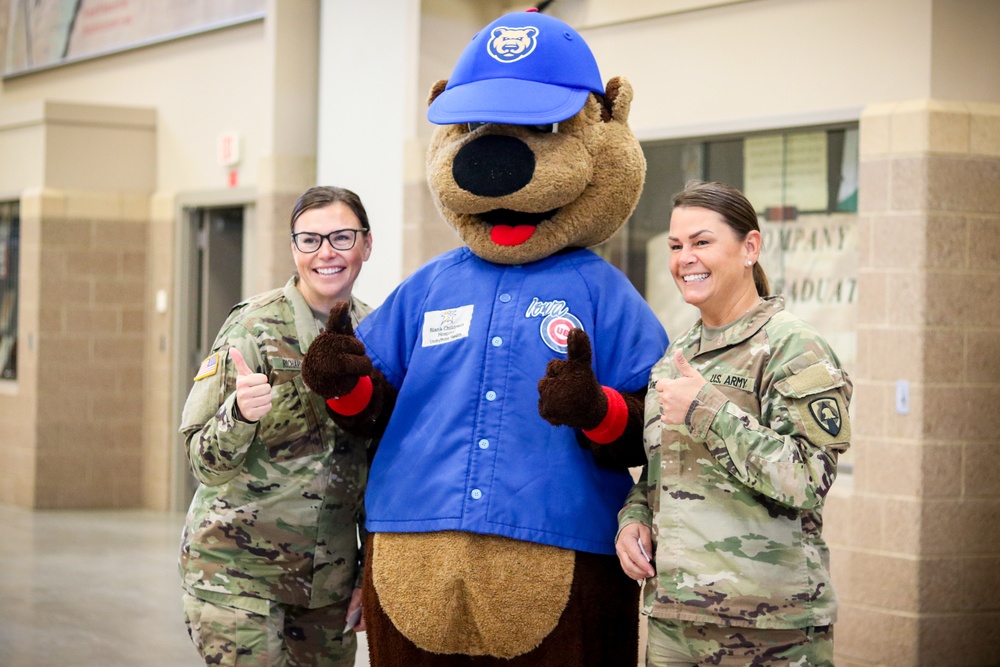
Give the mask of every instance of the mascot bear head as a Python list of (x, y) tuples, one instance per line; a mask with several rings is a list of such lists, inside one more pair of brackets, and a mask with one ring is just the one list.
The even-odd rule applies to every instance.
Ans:
[(434, 132), (427, 155), (427, 180), (438, 210), (474, 254), (490, 262), (515, 265), (539, 260), (567, 248), (589, 247), (607, 240), (625, 223), (637, 204), (646, 171), (643, 153), (627, 123), (633, 90), (625, 78), (612, 78), (604, 88), (594, 56), (581, 36), (562, 21), (531, 10), (503, 15), (477, 34), (462, 54), (449, 80), (436, 82), (430, 93), (428, 119), (439, 126)]

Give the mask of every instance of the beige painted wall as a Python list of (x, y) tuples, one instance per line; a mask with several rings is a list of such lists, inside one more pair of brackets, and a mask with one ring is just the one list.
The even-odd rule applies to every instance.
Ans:
[(1000, 69), (996, 65), (1000, 60), (1000, 41), (997, 34), (1000, 29), (1000, 3), (995, 0), (936, 0), (933, 5), (932, 30), (931, 99), (964, 100), (975, 102), (1000, 102)]
[[(588, 0), (577, 11), (585, 22), (591, 14), (602, 22), (576, 25), (596, 55), (604, 79), (625, 74), (637, 91), (629, 122), (642, 139), (711, 134), (843, 120), (856, 120), (862, 107), (872, 101), (923, 98), (930, 94), (932, 0), (811, 0), (807, 1), (755, 0), (674, 13), (669, 11), (677, 1), (645, 2), (647, 13), (633, 20), (627, 3), (618, 3), (620, 18), (615, 16), (611, 3)], [(587, 12), (587, 5), (602, 5), (603, 12)], [(657, 3), (662, 8), (658, 16), (651, 12)]]
[(227, 172), (216, 161), (216, 139), (221, 132), (239, 130), (246, 138), (240, 176), (243, 185), (257, 183), (260, 157), (268, 149), (267, 106), (261, 99), (265, 81), (264, 21), (255, 22), (20, 77), (0, 81), (0, 106), (43, 100), (156, 108), (158, 120), (155, 170), (158, 189), (174, 191), (227, 188)]

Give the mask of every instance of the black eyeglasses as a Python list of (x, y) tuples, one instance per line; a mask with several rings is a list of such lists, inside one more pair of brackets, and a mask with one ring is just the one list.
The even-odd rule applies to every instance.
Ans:
[(310, 232), (293, 233), (291, 236), (296, 249), (304, 253), (313, 253), (319, 250), (324, 239), (328, 241), (331, 247), (337, 250), (344, 251), (352, 249), (356, 243), (358, 234), (368, 232), (364, 229), (339, 229), (324, 235)]

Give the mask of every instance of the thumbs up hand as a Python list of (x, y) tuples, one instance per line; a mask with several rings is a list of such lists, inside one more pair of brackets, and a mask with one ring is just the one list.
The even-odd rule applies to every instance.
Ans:
[(581, 429), (592, 429), (601, 422), (608, 409), (608, 400), (592, 369), (592, 354), (589, 336), (581, 329), (572, 329), (567, 339), (567, 356), (566, 360), (554, 359), (548, 363), (545, 376), (538, 383), (539, 398), (538, 409), (543, 419), (556, 426), (564, 425)]
[(253, 423), (257, 421), (271, 410), (272, 405), (271, 388), (268, 378), (265, 374), (253, 371), (247, 364), (241, 352), (235, 348), (229, 348), (229, 355), (237, 370), (236, 387), (236, 402), (239, 413), (245, 421)]
[(356, 338), (350, 318), (350, 302), (338, 302), (331, 309), (325, 330), (311, 344), (303, 360), (302, 377), (306, 385), (324, 399), (328, 399), (346, 395), (357, 385), (359, 377), (372, 375), (373, 366), (365, 351), (364, 344)]
[(657, 390), (662, 422), (669, 424), (684, 424), (688, 410), (706, 381), (689, 363), (681, 351), (676, 350), (673, 357), (674, 363), (680, 375), (674, 379), (661, 379), (654, 385)]
[(350, 302), (337, 302), (331, 309), (327, 319), (324, 331), (325, 333), (346, 335), (353, 337), (354, 331), (350, 316)]

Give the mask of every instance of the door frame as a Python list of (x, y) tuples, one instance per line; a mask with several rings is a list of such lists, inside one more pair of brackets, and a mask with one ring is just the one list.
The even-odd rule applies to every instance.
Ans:
[[(194, 259), (191, 252), (193, 237), (191, 211), (195, 209), (239, 207), (244, 208), (243, 221), (242, 256), (244, 260), (254, 256), (257, 234), (256, 215), (257, 195), (256, 188), (235, 188), (225, 190), (185, 193), (176, 197), (175, 204), (175, 259), (172, 303), (184, 304), (193, 294), (190, 266)], [(191, 352), (186, 334), (195, 323), (191, 321), (188, 308), (177, 307), (173, 308), (172, 337), (174, 344), (171, 366), (170, 412), (172, 425), (169, 479), (169, 505), (176, 510), (186, 510), (190, 500), (187, 482), (190, 475), (183, 441), (178, 430), (183, 406), (190, 389), (191, 380), (187, 358)], [(240, 290), (241, 298), (247, 298), (248, 272), (248, 261), (243, 261)]]

